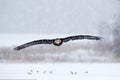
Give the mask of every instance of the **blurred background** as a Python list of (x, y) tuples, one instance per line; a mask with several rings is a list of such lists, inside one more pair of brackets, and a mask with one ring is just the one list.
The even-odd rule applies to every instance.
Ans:
[[(45, 61), (49, 62), (54, 61), (61, 62), (95, 62), (93, 61), (102, 62), (118, 62), (120, 61), (119, 57), (120, 57), (120, 7), (120, 0), (0, 0), (0, 61), (3, 62), (38, 62)], [(104, 38), (100, 41), (89, 41), (85, 40), (83, 41), (71, 42), (57, 48), (52, 45), (44, 45), (32, 47), (29, 48), (21, 51), (14, 51), (13, 48), (14, 47), (24, 43), (27, 42), (38, 39), (48, 38), (52, 38), (65, 37), (71, 35), (79, 35), (77, 34), (82, 34), (93, 35), (102, 37)]]

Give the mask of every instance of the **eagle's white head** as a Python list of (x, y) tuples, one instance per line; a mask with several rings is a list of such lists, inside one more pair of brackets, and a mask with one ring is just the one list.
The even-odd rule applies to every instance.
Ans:
[(62, 44), (62, 40), (58, 38), (54, 40), (53, 44), (57, 46), (60, 46)]

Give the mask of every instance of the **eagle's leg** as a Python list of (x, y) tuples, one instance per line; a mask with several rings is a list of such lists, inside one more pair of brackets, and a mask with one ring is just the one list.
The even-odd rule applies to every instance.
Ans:
[(53, 43), (55, 46), (59, 46), (62, 45), (63, 41), (60, 39), (55, 39), (53, 42)]

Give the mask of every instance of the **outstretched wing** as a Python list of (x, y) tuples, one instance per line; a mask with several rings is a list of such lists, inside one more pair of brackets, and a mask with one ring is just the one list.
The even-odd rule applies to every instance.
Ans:
[(24, 44), (16, 47), (16, 48), (13, 49), (15, 50), (20, 50), (30, 46), (41, 44), (52, 44), (53, 42), (53, 40), (43, 39), (45, 40), (37, 40), (30, 42)]
[(63, 42), (67, 42), (71, 40), (76, 40), (83, 39), (96, 40), (101, 40), (101, 37), (88, 35), (78, 35), (76, 36), (70, 36), (65, 38), (61, 38)]
[[(52, 40), (48, 39), (44, 39), (42, 40), (37, 40), (30, 42), (26, 43), (15, 48), (13, 49), (18, 50), (20, 50), (30, 46), (41, 44), (53, 44), (56, 39), (50, 39)], [(71, 40), (76, 40), (83, 39), (96, 40), (100, 40), (102, 38), (100, 37), (88, 35), (78, 35), (76, 36), (71, 36), (64, 38), (58, 38), (63, 42), (67, 42)]]

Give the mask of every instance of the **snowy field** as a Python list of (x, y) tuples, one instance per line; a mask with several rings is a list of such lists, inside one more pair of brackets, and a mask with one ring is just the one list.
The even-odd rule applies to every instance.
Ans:
[[(1, 38), (1, 43), (0, 41), (1, 46), (0, 53), (0, 80), (120, 80), (120, 68), (119, 57), (117, 57), (113, 54), (109, 48), (104, 48), (106, 49), (100, 48), (101, 46), (96, 44), (102, 43), (100, 42), (102, 41), (86, 41), (88, 40), (82, 41), (75, 41), (63, 44), (61, 47), (57, 47), (53, 45), (40, 45), (27, 48), (24, 50), (18, 51), (14, 51), (13, 48), (24, 43), (28, 42), (33, 40), (46, 38), (47, 35), (38, 35), (28, 34), (24, 35), (13, 34), (7, 35), (9, 34), (5, 34), (0, 36)], [(48, 37), (51, 38), (56, 38), (56, 35), (52, 35)], [(63, 37), (67, 36), (69, 35), (60, 35), (58, 36)], [(9, 41), (5, 42), (6, 39), (9, 39)], [(106, 45), (107, 47), (109, 46), (107, 45)]]
[(37, 64), (0, 64), (0, 80), (120, 80), (120, 64), (118, 63), (106, 63), (108, 64), (100, 63), (82, 63), (84, 64), (78, 63), (41, 63)]

